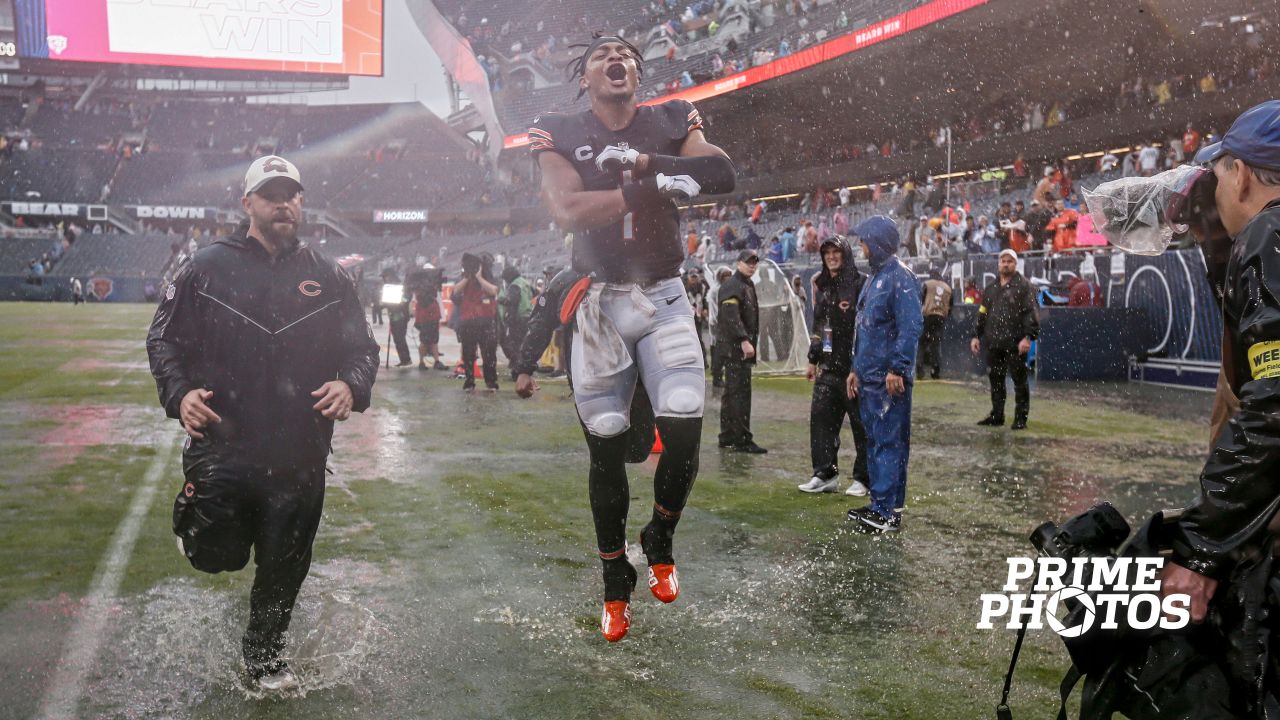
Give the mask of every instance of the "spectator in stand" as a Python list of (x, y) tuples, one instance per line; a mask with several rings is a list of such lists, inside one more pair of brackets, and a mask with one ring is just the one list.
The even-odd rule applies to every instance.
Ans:
[(936, 229), (932, 219), (922, 214), (914, 231), (914, 248), (909, 248), (908, 252), (915, 257), (927, 257), (936, 235)]
[(1046, 226), (1046, 232), (1053, 232), (1052, 248), (1054, 253), (1062, 253), (1076, 246), (1077, 225), (1079, 218), (1078, 211), (1066, 207), (1064, 200), (1060, 199), (1055, 203), (1056, 215)]
[[(838, 208), (833, 216), (832, 228), (835, 235), (842, 237), (847, 236), (849, 228), (848, 218), (843, 208), (844, 203), (842, 201), (842, 207)], [(847, 190), (847, 188), (842, 188), (842, 190)]]
[[(1029, 236), (1027, 229), (1029, 223), (1015, 212), (1007, 219), (1001, 221), (1000, 226), (1008, 235), (1008, 245), (1001, 250), (1009, 249), (1015, 252), (1027, 252), (1030, 248)], [(1033, 200), (1033, 210), (1039, 205)]]
[(736, 249), (737, 241), (737, 237), (730, 224), (726, 222), (720, 226), (718, 233), (721, 248), (725, 251), (730, 251)]
[(1143, 144), (1138, 151), (1138, 160), (1141, 176), (1150, 176), (1155, 174), (1158, 170), (1158, 166), (1160, 159), (1160, 150), (1151, 144)]
[[(839, 197), (840, 205), (844, 207), (849, 205), (850, 197), (851, 192), (847, 186), (845, 187), (841, 187), (838, 193)], [(837, 232), (837, 234), (843, 235), (847, 233)]]
[(1070, 279), (1068, 287), (1069, 291), (1068, 307), (1094, 307), (1098, 308), (1105, 307), (1105, 300), (1101, 288), (1096, 280), (1096, 273), (1085, 273), (1082, 277)]
[(777, 237), (780, 243), (779, 250), (779, 256), (788, 257), (794, 253), (797, 240), (796, 228), (789, 226)]
[(807, 253), (817, 253), (819, 246), (818, 232), (811, 222), (806, 220), (804, 224), (803, 233), (803, 251)]
[(1125, 154), (1122, 160), (1121, 167), (1123, 177), (1131, 177), (1137, 174), (1137, 168), (1138, 158), (1136, 150), (1131, 150)]
[(784, 252), (783, 254), (784, 243), (780, 237), (776, 235), (771, 240), (769, 247), (766, 254), (766, 259), (775, 263), (780, 264), (784, 262)]
[(902, 187), (902, 201), (898, 209), (897, 213), (898, 217), (909, 218), (915, 214), (915, 208), (917, 192), (914, 182), (909, 178), (904, 180)]
[(694, 255), (697, 250), (699, 243), (699, 237), (694, 225), (690, 224), (687, 231), (686, 238), (686, 251), (688, 256)]
[(1050, 166), (1045, 166), (1041, 179), (1037, 184), (1032, 194), (1033, 206), (1036, 201), (1047, 207), (1051, 206), (1056, 198), (1056, 189), (1053, 183), (1052, 177), (1054, 172), (1054, 168)]
[(1182, 146), (1184, 157), (1194, 157), (1200, 146), (1201, 137), (1199, 132), (1194, 129), (1192, 123), (1188, 123), (1182, 137)]
[(758, 250), (762, 244), (762, 239), (756, 231), (755, 226), (749, 225), (745, 227), (746, 236), (744, 243), (746, 249)]
[(977, 279), (971, 276), (965, 279), (964, 294), (964, 304), (981, 304), (981, 291), (977, 288)]
[(975, 243), (979, 249), (978, 251), (985, 254), (995, 254), (999, 252), (1001, 248), (1000, 241), (996, 227), (990, 223), (986, 216), (979, 216), (975, 233)]
[[(1034, 199), (1026, 216), (1026, 231), (1029, 238), (1028, 249), (1044, 250), (1049, 248), (1052, 243), (1053, 233), (1046, 228), (1054, 216), (1052, 208), (1053, 204), (1046, 205)], [(1014, 246), (1015, 252), (1020, 252)]]
[(996, 231), (996, 237), (999, 248), (997, 249), (1002, 249), (1010, 247), (1011, 238), (1010, 237), (1012, 218), (1012, 208), (1010, 202), (1006, 201), (1001, 203), (995, 215), (994, 224)]

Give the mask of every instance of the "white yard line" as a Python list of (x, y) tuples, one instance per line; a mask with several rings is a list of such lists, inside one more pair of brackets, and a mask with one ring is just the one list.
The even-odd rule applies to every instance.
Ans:
[(78, 704), (84, 689), (85, 678), (93, 667), (107, 628), (109, 612), (120, 586), (143, 522), (154, 500), (161, 477), (169, 470), (172, 456), (177, 443), (171, 440), (162, 445), (134, 494), (131, 504), (116, 530), (109, 547), (99, 562), (88, 594), (69, 634), (55, 673), (47, 689), (37, 717), (51, 719), (76, 718)]

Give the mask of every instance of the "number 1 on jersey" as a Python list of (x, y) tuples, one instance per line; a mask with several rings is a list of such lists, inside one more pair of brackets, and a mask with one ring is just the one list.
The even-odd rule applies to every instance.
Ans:
[[(627, 212), (622, 219), (622, 240), (627, 241), (634, 240), (634, 224), (632, 212)], [(630, 183), (632, 179), (632, 174), (630, 170), (623, 171), (623, 183)]]

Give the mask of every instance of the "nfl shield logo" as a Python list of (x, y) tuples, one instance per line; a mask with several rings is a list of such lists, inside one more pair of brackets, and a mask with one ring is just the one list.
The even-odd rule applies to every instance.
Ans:
[(96, 298), (100, 301), (104, 301), (113, 293), (113, 280), (109, 278), (92, 278), (89, 283), (91, 291)]

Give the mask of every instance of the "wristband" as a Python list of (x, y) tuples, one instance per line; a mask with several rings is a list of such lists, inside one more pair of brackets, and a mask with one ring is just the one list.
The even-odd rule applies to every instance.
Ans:
[(657, 189), (656, 179), (651, 176), (642, 179), (624, 184), (621, 189), (624, 201), (629, 211), (635, 212), (647, 203), (651, 204), (661, 197)]

